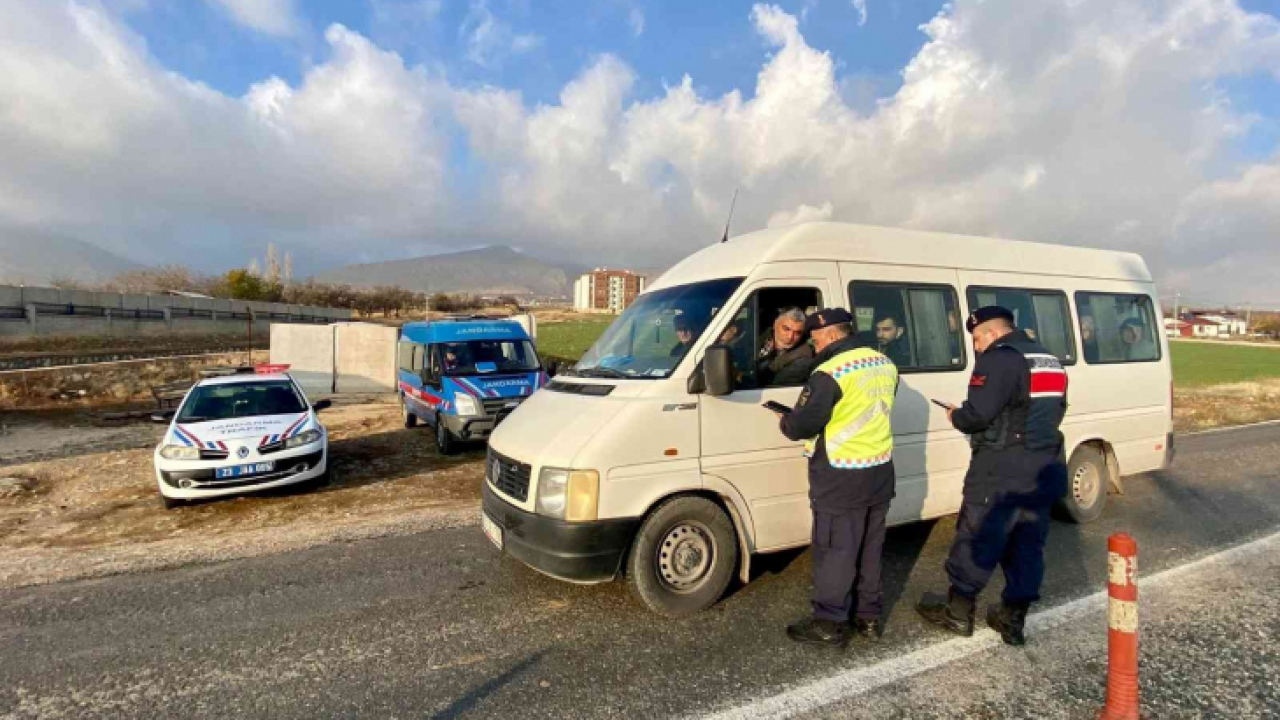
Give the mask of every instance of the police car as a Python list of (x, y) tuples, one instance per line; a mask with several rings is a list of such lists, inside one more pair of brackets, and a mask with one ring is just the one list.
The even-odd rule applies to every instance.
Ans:
[(158, 488), (166, 508), (175, 507), (185, 501), (217, 497), (313, 481), (320, 485), (328, 481), (328, 436), (316, 413), (332, 404), (326, 399), (312, 405), (288, 373), (286, 365), (239, 368), (226, 375), (202, 379), (190, 389), (176, 410), (153, 416), (153, 420), (170, 424), (153, 457)]

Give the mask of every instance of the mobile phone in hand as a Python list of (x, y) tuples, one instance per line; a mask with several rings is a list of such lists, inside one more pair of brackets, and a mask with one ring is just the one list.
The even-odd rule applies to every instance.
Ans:
[(762, 404), (762, 406), (775, 412), (786, 414), (791, 413), (792, 408), (775, 401), (768, 401)]

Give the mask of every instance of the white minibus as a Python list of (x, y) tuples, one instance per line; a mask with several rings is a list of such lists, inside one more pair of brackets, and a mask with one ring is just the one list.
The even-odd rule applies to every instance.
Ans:
[(1069, 375), (1069, 409), (1063, 424), (1071, 485), (1058, 510), (1064, 519), (1083, 523), (1097, 518), (1122, 477), (1165, 468), (1173, 457), (1171, 372), (1155, 286), (1142, 258), (1130, 253), (836, 223), (810, 223), (755, 232), (707, 247), (670, 269), (621, 314), (582, 358), (526, 401), (491, 436), (483, 494), (482, 527), (498, 548), (540, 572), (568, 581), (591, 584), (624, 577), (644, 605), (665, 616), (686, 616), (716, 603), (734, 575), (748, 581), (751, 556), (809, 545), (812, 524), (802, 444), (784, 439), (765, 401), (794, 405), (803, 380), (779, 385), (757, 363), (779, 314), (839, 306), (854, 314), (857, 335), (874, 348), (883, 345), (899, 367), (901, 382), (892, 417), (897, 490), (888, 518), (895, 525), (956, 513), (970, 455), (968, 442), (929, 399), (963, 402), (975, 357), (962, 323), (973, 308), (997, 303), (1014, 311), (1016, 323), (1062, 359)]

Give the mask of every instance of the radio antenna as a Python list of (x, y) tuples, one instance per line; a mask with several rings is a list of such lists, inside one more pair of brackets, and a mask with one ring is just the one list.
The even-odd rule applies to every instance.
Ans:
[(731, 203), (731, 208), (727, 219), (723, 236), (721, 241), (722, 243), (727, 242), (729, 229), (733, 213), (736, 206), (736, 198), (738, 194), (738, 188), (735, 187), (735, 189)]

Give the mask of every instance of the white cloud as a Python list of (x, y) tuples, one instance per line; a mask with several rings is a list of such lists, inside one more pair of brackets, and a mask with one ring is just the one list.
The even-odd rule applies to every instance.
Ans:
[[(0, 220), (66, 231), (139, 257), (243, 259), (242, 247), (272, 239), (336, 258), (390, 257), (407, 249), (519, 242), (532, 255), (651, 266), (665, 264), (719, 238), (735, 186), (740, 188), (734, 232), (816, 217), (1141, 251), (1161, 279), (1182, 291), (1233, 300), (1275, 300), (1273, 270), (1280, 262), (1280, 158), (1238, 168), (1233, 145), (1254, 119), (1235, 108), (1219, 87), (1224, 79), (1280, 69), (1280, 21), (1246, 13), (1230, 0), (1077, 0), (1029, 4), (1019, 0), (959, 0), (923, 27), (928, 42), (902, 71), (902, 85), (890, 96), (855, 103), (833, 57), (806, 44), (795, 17), (774, 6), (758, 5), (750, 17), (772, 53), (759, 69), (754, 92), (702, 96), (689, 76), (656, 97), (635, 97), (635, 72), (615, 55), (597, 57), (563, 88), (557, 102), (532, 105), (510, 88), (458, 87), (339, 26), (325, 33), (331, 53), (295, 84), (266, 77), (242, 98), (229, 97), (163, 69), (136, 36), (94, 4), (32, 2), (0, 23)], [(465, 35), (485, 62), (499, 62), (520, 37), (476, 3)], [(462, 168), (451, 164), (460, 139), (474, 155)]]
[(270, 35), (285, 36), (296, 34), (301, 26), (296, 11), (296, 0), (207, 0), (213, 4), (221, 7), (239, 23), (254, 30)]
[(864, 26), (866, 23), (868, 18), (867, 5), (867, 0), (852, 0), (853, 7), (856, 9), (859, 14), (859, 26)]
[(499, 66), (508, 57), (525, 53), (537, 48), (544, 40), (536, 34), (522, 34), (514, 32), (510, 25), (502, 21), (489, 9), (485, 0), (472, 0), (469, 13), (459, 29), (459, 37), (466, 39), (468, 60), (484, 68), (493, 68)]
[(644, 12), (640, 7), (633, 7), (629, 10), (628, 19), (628, 24), (632, 31), (634, 37), (639, 37), (644, 33), (646, 20)]
[(772, 228), (802, 223), (828, 220), (833, 216), (834, 206), (829, 202), (824, 202), (819, 208), (805, 204), (801, 204), (792, 211), (780, 211), (771, 215), (766, 222), (766, 226)]

